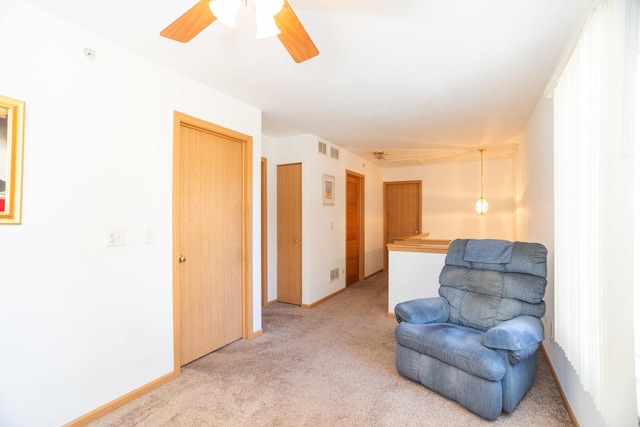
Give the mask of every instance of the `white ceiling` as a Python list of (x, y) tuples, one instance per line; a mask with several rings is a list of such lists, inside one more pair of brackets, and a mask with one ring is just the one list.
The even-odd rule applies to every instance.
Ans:
[[(556, 65), (575, 32), (589, 0), (288, 0), (320, 51), (319, 56), (297, 65), (276, 37), (256, 40), (252, 1), (241, 9), (237, 27), (228, 28), (216, 21), (186, 45), (161, 37), (158, 33), (193, 5), (198, 0), (29, 0), (35, 4), (119, 44), (263, 111), (263, 134), (275, 137), (303, 134), (311, 134), (366, 158), (375, 150), (387, 150), (391, 160), (416, 159), (424, 163), (478, 159), (477, 148), (486, 148), (485, 159), (505, 156), (520, 139), (530, 115), (555, 69)], [(380, 165), (391, 166), (404, 163), (384, 162)]]

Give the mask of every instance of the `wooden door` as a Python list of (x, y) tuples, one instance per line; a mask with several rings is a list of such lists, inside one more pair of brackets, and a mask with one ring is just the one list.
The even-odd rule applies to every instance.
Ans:
[(388, 252), (386, 249), (386, 244), (391, 243), (397, 238), (421, 233), (422, 205), (422, 196), (421, 181), (405, 181), (401, 182), (384, 182), (384, 202), (385, 246), (385, 269), (388, 265)]
[(345, 278), (347, 287), (364, 278), (364, 269), (363, 260), (364, 256), (363, 241), (363, 182), (364, 176), (347, 171), (346, 178), (346, 261)]
[(244, 292), (250, 287), (247, 283), (247, 241), (250, 237), (247, 232), (248, 212), (247, 203), (246, 142), (229, 136), (213, 125), (197, 122), (205, 127), (194, 126), (187, 122), (198, 120), (181, 115), (175, 119), (179, 122), (175, 137), (174, 166), (174, 254), (177, 258), (174, 268), (174, 279), (177, 289), (174, 299), (177, 303), (178, 321), (176, 328), (177, 340), (176, 357), (178, 366), (183, 365), (243, 337)]
[(278, 247), (277, 252), (278, 283), (277, 287), (278, 301), (298, 305), (302, 305), (302, 168), (302, 164), (291, 164), (289, 165), (279, 165), (277, 169), (277, 225), (278, 229), (277, 238)]

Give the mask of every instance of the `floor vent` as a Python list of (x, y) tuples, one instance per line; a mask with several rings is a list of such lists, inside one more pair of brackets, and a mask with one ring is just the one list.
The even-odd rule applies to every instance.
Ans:
[(338, 280), (339, 278), (339, 268), (335, 268), (331, 270), (330, 271), (330, 281)]
[(327, 153), (327, 144), (321, 141), (318, 141), (318, 153), (326, 155)]
[(339, 159), (339, 149), (335, 148), (336, 147), (331, 147), (331, 154), (330, 152), (331, 157), (335, 159)]

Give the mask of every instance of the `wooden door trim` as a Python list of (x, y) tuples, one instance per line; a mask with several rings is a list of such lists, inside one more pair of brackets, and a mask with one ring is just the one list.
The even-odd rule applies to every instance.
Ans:
[(405, 181), (395, 181), (383, 182), (383, 230), (384, 260), (384, 270), (388, 270), (387, 244), (386, 240), (387, 232), (387, 192), (388, 186), (395, 185), (414, 184), (418, 184), (418, 202), (420, 209), (421, 214), (419, 216), (418, 221), (418, 225), (420, 232), (422, 229), (422, 180), (409, 180)]
[(261, 295), (261, 301), (262, 307), (266, 307), (268, 304), (268, 238), (267, 205), (268, 198), (267, 173), (267, 167), (268, 163), (267, 158), (262, 157), (261, 160)]
[(179, 231), (179, 219), (177, 214), (176, 191), (178, 187), (179, 165), (180, 154), (179, 150), (180, 132), (181, 127), (185, 126), (237, 141), (242, 144), (243, 161), (242, 234), (241, 238), (242, 250), (242, 339), (250, 339), (257, 335), (253, 333), (253, 308), (252, 269), (252, 168), (253, 138), (249, 136), (176, 111), (174, 111), (173, 159), (172, 222), (173, 243), (172, 256), (173, 284), (173, 308), (174, 348), (174, 373), (179, 375), (181, 366), (180, 355), (180, 302), (178, 265), (179, 249), (176, 243), (176, 237)]
[[(364, 228), (365, 214), (364, 212), (365, 208), (365, 175), (360, 174), (347, 169), (345, 172), (345, 184), (348, 176), (351, 176), (357, 178), (359, 182), (360, 192), (358, 202), (359, 229), (358, 231), (359, 235), (358, 250), (359, 265), (358, 278), (359, 281), (364, 280), (364, 273), (365, 269), (364, 262), (365, 232), (364, 234), (365, 226)], [(345, 203), (345, 225), (346, 223), (347, 211), (346, 202)], [(345, 234), (345, 260), (346, 258), (346, 232)]]

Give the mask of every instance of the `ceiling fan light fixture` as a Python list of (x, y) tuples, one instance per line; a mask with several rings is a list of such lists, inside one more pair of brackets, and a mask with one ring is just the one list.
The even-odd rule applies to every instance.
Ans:
[(282, 32), (277, 26), (275, 20), (273, 16), (262, 16), (256, 12), (256, 25), (257, 29), (256, 36), (257, 39), (265, 38), (278, 35)]
[(260, 14), (262, 13), (267, 14), (271, 16), (274, 16), (280, 12), (284, 5), (284, 0), (254, 0), (254, 5), (256, 9), (256, 13)]
[(264, 38), (274, 36), (280, 34), (281, 32), (277, 25), (274, 17), (281, 11), (284, 5), (284, 0), (254, 0), (254, 4), (256, 9), (256, 23), (257, 29), (256, 38)]
[(229, 27), (234, 27), (236, 24), (236, 20), (241, 4), (241, 0), (212, 0), (209, 4), (209, 8), (213, 14), (220, 22)]
[(388, 152), (386, 151), (379, 150), (377, 151), (372, 152), (372, 155), (378, 160), (386, 159)]

